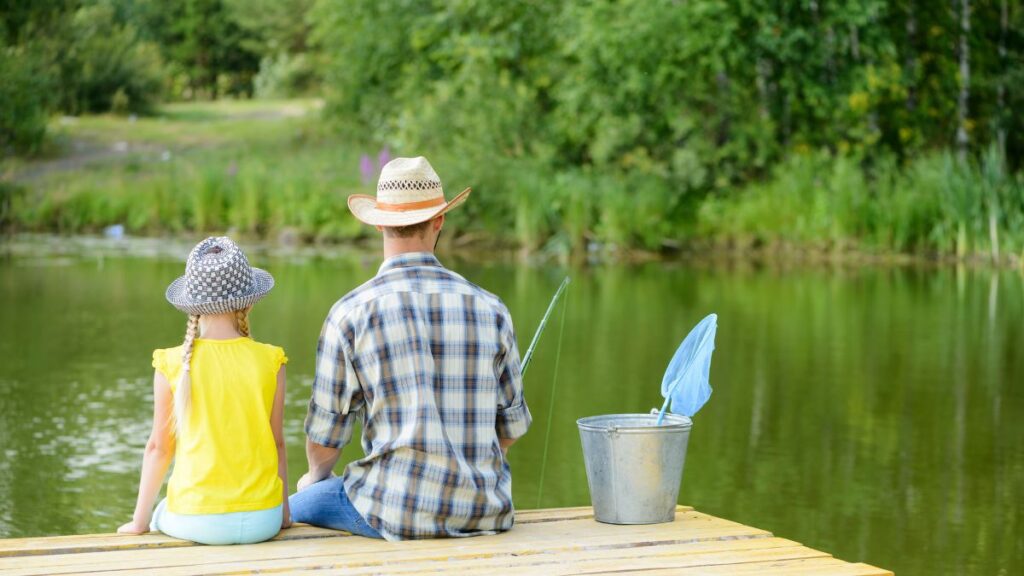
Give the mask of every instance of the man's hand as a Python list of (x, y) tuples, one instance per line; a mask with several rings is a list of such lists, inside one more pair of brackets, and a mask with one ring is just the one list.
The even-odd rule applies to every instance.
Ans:
[(507, 456), (508, 448), (515, 443), (517, 439), (499, 438), (499, 443), (503, 456)]
[(340, 449), (327, 447), (318, 444), (307, 438), (306, 446), (306, 450), (308, 465), (308, 471), (299, 481), (297, 485), (297, 490), (300, 491), (309, 486), (318, 482), (335, 476), (333, 470), (340, 456)]
[(311, 472), (307, 472), (298, 480), (297, 485), (297, 491), (302, 491), (312, 485), (318, 482), (326, 479), (335, 477), (336, 476), (332, 471), (326, 478), (316, 479), (311, 475)]

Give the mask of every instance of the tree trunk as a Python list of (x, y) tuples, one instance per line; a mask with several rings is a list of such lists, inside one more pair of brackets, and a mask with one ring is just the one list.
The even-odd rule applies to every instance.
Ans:
[(958, 101), (958, 125), (956, 139), (959, 161), (964, 162), (967, 157), (969, 138), (967, 131), (968, 110), (970, 89), (970, 64), (969, 59), (970, 53), (969, 42), (970, 20), (970, 5), (969, 0), (960, 0), (960, 25), (959, 64), (960, 86)]
[(860, 62), (860, 51), (859, 36), (857, 27), (851, 24), (850, 29), (851, 53), (855, 62)]
[(916, 98), (917, 66), (915, 46), (917, 29), (917, 24), (915, 6), (913, 2), (909, 2), (907, 16), (906, 25), (907, 45), (906, 50), (905, 65), (906, 71), (910, 78), (907, 88), (907, 93), (905, 105), (907, 110), (912, 112), (916, 109), (917, 103)]
[(771, 74), (770, 65), (765, 59), (759, 58), (756, 65), (756, 86), (759, 97), (759, 110), (760, 116), (763, 121), (768, 121), (771, 117), (771, 105), (769, 87), (769, 79)]
[[(834, 85), (834, 62), (833, 57), (834, 35), (833, 28), (829, 25), (824, 27), (824, 35), (823, 46), (825, 57), (825, 66), (823, 83), (827, 85)], [(813, 23), (816, 30), (821, 30), (822, 26), (820, 8), (816, 0), (811, 0), (809, 6), (812, 16)]]
[(731, 125), (729, 91), (730, 93), (730, 82), (727, 71), (720, 71), (716, 76), (716, 88), (719, 107), (717, 112), (720, 116), (717, 132), (717, 141), (718, 145), (722, 145), (729, 140), (730, 129)]

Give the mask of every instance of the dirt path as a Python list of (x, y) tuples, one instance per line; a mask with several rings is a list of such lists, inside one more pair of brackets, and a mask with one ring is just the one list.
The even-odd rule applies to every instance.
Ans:
[[(124, 139), (112, 142), (107, 142), (87, 134), (70, 136), (62, 142), (59, 156), (29, 161), (16, 166), (5, 174), (0, 173), (0, 177), (11, 182), (27, 184), (52, 174), (75, 171), (91, 165), (122, 162), (131, 159), (147, 162), (167, 161), (184, 150), (214, 146), (218, 143), (198, 144), (192, 142), (176, 144), (148, 141), (144, 139)], [(205, 106), (213, 106), (216, 112), (209, 120), (233, 122), (270, 122), (300, 118), (304, 116), (311, 110), (319, 108), (322, 104), (316, 101), (311, 104), (292, 103), (251, 109), (247, 107), (232, 107), (229, 103), (222, 106), (216, 103)], [(63, 125), (73, 125), (76, 118), (62, 118), (59, 122)], [(186, 119), (177, 122), (188, 123)], [(135, 119), (125, 119), (126, 123)]]
[(29, 183), (51, 174), (79, 170), (88, 165), (120, 161), (135, 157), (147, 161), (155, 161), (165, 158), (170, 159), (171, 151), (166, 147), (143, 142), (117, 142), (110, 144), (83, 138), (71, 140), (60, 157), (33, 161), (20, 167), (9, 176), (9, 180), (16, 183)]

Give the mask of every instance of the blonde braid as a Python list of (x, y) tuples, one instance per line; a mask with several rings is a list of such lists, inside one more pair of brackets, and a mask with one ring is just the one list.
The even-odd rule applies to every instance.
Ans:
[(199, 315), (191, 314), (188, 318), (186, 331), (182, 349), (182, 372), (178, 382), (177, 389), (174, 395), (174, 407), (176, 430), (178, 437), (187, 428), (189, 411), (191, 400), (191, 364), (194, 342), (199, 326)]
[(238, 331), (243, 336), (250, 337), (251, 335), (250, 327), (248, 317), (251, 307), (247, 308), (241, 309), (235, 312)]

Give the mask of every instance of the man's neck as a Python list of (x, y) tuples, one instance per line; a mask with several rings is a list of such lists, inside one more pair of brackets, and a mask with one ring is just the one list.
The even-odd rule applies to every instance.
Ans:
[(385, 259), (407, 253), (420, 253), (424, 252), (433, 253), (433, 246), (427, 244), (425, 240), (421, 238), (385, 238), (383, 245), (383, 250)]

